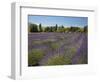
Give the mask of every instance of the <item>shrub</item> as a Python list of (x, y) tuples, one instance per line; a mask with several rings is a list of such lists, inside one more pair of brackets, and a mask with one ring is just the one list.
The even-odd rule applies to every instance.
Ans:
[(33, 49), (30, 53), (29, 51), (28, 58), (28, 65), (31, 66), (35, 66), (40, 64), (38, 63), (44, 56), (45, 55), (43, 50), (39, 49)]

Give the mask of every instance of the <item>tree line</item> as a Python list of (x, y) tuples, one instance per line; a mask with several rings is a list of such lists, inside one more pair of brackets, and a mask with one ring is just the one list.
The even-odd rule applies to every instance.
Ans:
[(28, 31), (31, 32), (87, 32), (87, 28), (89, 27), (85, 26), (84, 27), (84, 28), (77, 27), (71, 26), (72, 27), (67, 27), (67, 28), (63, 26), (64, 25), (59, 26), (56, 24), (55, 26), (51, 26), (43, 27), (41, 23), (39, 25), (35, 24), (29, 24), (28, 27)]

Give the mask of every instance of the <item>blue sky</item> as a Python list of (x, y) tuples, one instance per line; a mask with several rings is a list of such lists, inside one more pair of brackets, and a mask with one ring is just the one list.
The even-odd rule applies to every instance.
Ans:
[(31, 23), (40, 24), (41, 22), (42, 26), (55, 26), (57, 23), (59, 27), (60, 26), (62, 25), (67, 27), (71, 26), (75, 26), (84, 27), (86, 25), (88, 25), (88, 18), (86, 17), (75, 17), (61, 16), (40, 16), (36, 15), (38, 16), (34, 15), (29, 15), (28, 18), (28, 22)]

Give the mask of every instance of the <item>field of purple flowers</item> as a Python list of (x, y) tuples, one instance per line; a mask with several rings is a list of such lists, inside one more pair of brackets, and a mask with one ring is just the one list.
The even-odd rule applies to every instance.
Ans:
[(50, 32), (45, 32), (43, 33), (29, 33), (28, 36), (28, 66), (40, 66), (57, 65), (64, 65), (81, 64), (87, 64), (88, 62), (87, 41), (87, 35), (86, 33), (76, 32), (71, 32), (67, 33), (69, 32), (64, 33)]

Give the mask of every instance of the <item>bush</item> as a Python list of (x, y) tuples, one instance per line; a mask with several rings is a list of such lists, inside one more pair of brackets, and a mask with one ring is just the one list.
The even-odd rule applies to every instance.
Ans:
[(28, 65), (31, 66), (36, 66), (40, 64), (38, 63), (44, 56), (45, 55), (43, 50), (39, 49), (33, 49), (30, 53), (29, 51), (28, 58)]
[(57, 55), (51, 58), (47, 61), (46, 65), (62, 65), (71, 64), (71, 60), (70, 59), (65, 57), (62, 55)]

